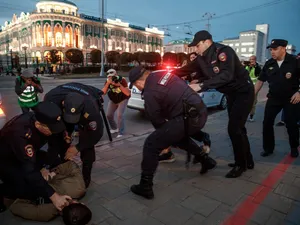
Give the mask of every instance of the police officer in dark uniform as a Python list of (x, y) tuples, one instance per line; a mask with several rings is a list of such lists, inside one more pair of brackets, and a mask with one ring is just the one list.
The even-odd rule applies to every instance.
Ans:
[(41, 173), (38, 160), (38, 152), (42, 146), (46, 144), (48, 139), (52, 134), (59, 133), (65, 130), (65, 126), (61, 118), (62, 112), (55, 104), (48, 102), (41, 102), (36, 107), (35, 112), (29, 112), (15, 117), (5, 124), (0, 133), (0, 178), (3, 182), (0, 186), (0, 211), (4, 211), (3, 197), (13, 198), (11, 199), (19, 198), (31, 200), (35, 200), (39, 197), (43, 197), (47, 201), (52, 202), (58, 210), (62, 210), (63, 207), (69, 204), (70, 197), (58, 195), (43, 177), (42, 172)]
[[(49, 151), (55, 156), (60, 155), (62, 161), (66, 160), (70, 160), (80, 152), (80, 156), (83, 163), (82, 167), (82, 171), (86, 187), (89, 186), (91, 179), (91, 172), (93, 164), (95, 160), (95, 149), (94, 147), (103, 136), (103, 121), (100, 112), (100, 106), (101, 108), (100, 100), (102, 91), (92, 86), (76, 83), (66, 83), (68, 84), (61, 85), (49, 91), (45, 96), (44, 101), (49, 101), (54, 103), (60, 107), (63, 111), (63, 119), (66, 125), (68, 132), (68, 134), (60, 134), (52, 138), (49, 142)], [(78, 144), (70, 146), (69, 138), (74, 129), (75, 124), (79, 126), (79, 140)], [(61, 140), (61, 135), (64, 135), (67, 142), (67, 145), (56, 140), (57, 138)]]
[(234, 178), (238, 177), (247, 169), (254, 169), (254, 163), (252, 155), (250, 151), (250, 147), (245, 126), (246, 122), (254, 101), (254, 87), (247, 70), (242, 65), (238, 57), (233, 49), (227, 46), (213, 42), (211, 34), (204, 30), (203, 30), (196, 33), (192, 42), (188, 47), (196, 46), (199, 54), (195, 60), (186, 66), (172, 72), (180, 77), (197, 71), (200, 78), (198, 84), (191, 84), (190, 87), (197, 91), (205, 91), (209, 89), (214, 89), (226, 95), (228, 103), (228, 113), (229, 117), (228, 132), (232, 143), (235, 159), (235, 163), (229, 163), (229, 166), (234, 168), (225, 176), (228, 178)]
[(274, 131), (273, 127), (275, 119), (278, 113), (283, 109), (285, 116), (285, 121), (287, 129), (291, 151), (291, 157), (298, 157), (299, 153), (297, 149), (299, 145), (299, 130), (297, 124), (299, 118), (297, 114), (300, 100), (299, 86), (300, 70), (300, 60), (286, 52), (286, 47), (288, 43), (286, 40), (278, 39), (274, 39), (267, 48), (270, 49), (272, 58), (266, 62), (255, 86), (255, 91), (257, 94), (262, 87), (264, 82), (268, 81), (269, 85), (268, 99), (265, 108), (263, 127), (263, 147), (264, 151), (260, 155), (264, 157), (271, 155), (275, 149)]
[(134, 85), (142, 92), (145, 103), (145, 110), (153, 125), (156, 130), (148, 136), (144, 144), (143, 152), (142, 171), (140, 183), (131, 187), (131, 191), (136, 194), (144, 197), (150, 199), (154, 197), (152, 188), (153, 184), (153, 177), (158, 165), (159, 154), (164, 149), (170, 146), (176, 146), (187, 151), (196, 157), (198, 161), (202, 164), (201, 174), (205, 173), (216, 166), (216, 162), (207, 155), (199, 146), (195, 145), (190, 137), (201, 141), (202, 135), (201, 130), (205, 125), (207, 118), (207, 110), (200, 96), (189, 87), (183, 80), (167, 71), (163, 71), (151, 72), (144, 69), (139, 65), (129, 72), (130, 88)]

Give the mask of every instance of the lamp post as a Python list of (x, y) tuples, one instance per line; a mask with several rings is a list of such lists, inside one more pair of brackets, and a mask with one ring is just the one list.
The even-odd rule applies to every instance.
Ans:
[[(105, 35), (104, 28), (104, 0), (102, 0), (102, 14), (101, 23), (102, 27), (101, 25), (102, 29), (101, 28), (102, 32), (102, 36), (101, 51), (101, 68), (100, 75), (101, 77), (104, 76), (104, 33)], [(100, 3), (99, 1), (99, 5), (100, 7)]]
[(28, 44), (24, 43), (26, 44), (22, 44), (22, 46), (21, 46), (25, 53), (25, 68), (28, 68), (27, 61), (27, 55), (26, 51), (28, 47)]

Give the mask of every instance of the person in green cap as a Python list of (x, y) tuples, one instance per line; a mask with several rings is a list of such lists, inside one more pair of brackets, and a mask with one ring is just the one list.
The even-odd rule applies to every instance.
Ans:
[(28, 68), (29, 69), (24, 69), (20, 76), (17, 77), (15, 83), (15, 91), (18, 96), (18, 103), (21, 108), (22, 112), (25, 113), (30, 111), (30, 109), (34, 110), (34, 108), (39, 102), (38, 93), (43, 93), (43, 88), (41, 84), (40, 79), (34, 76), (34, 72), (32, 69)]

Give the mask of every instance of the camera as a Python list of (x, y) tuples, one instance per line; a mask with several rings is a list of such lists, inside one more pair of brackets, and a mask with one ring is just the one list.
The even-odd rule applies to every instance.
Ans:
[(121, 82), (122, 78), (123, 77), (117, 76), (112, 76), (112, 80), (114, 83), (118, 83)]

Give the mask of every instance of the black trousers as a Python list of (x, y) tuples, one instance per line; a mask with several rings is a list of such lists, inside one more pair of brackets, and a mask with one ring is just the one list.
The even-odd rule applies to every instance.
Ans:
[[(182, 117), (179, 117), (168, 121), (163, 125), (150, 134), (145, 141), (143, 149), (143, 159), (141, 164), (142, 170), (143, 175), (154, 175), (158, 165), (159, 154), (160, 154), (162, 150), (170, 146), (175, 146), (188, 151), (193, 155), (200, 155), (202, 150), (192, 139), (186, 136), (185, 132), (184, 121)], [(205, 124), (207, 119), (207, 113), (203, 114), (198, 123), (193, 126), (189, 125), (188, 132), (189, 130), (189, 136), (195, 139), (195, 140), (202, 141), (205, 136), (205, 133), (201, 131)]]
[(299, 144), (299, 129), (297, 123), (299, 118), (298, 113), (299, 104), (291, 104), (289, 99), (268, 98), (265, 108), (263, 126), (263, 147), (265, 152), (273, 152), (275, 147), (274, 127), (273, 129), (275, 119), (278, 113), (283, 109), (284, 113), (284, 120), (286, 124), (287, 130), (289, 137), (289, 143), (291, 148), (298, 148)]
[(240, 92), (231, 94), (227, 96), (229, 121), (228, 124), (228, 133), (232, 143), (234, 154), (235, 164), (242, 167), (246, 167), (247, 163), (247, 159), (249, 161), (253, 160), (253, 158), (250, 150), (250, 146), (245, 125), (249, 114), (253, 105), (254, 99), (254, 88), (252, 84), (249, 88), (248, 92)]

